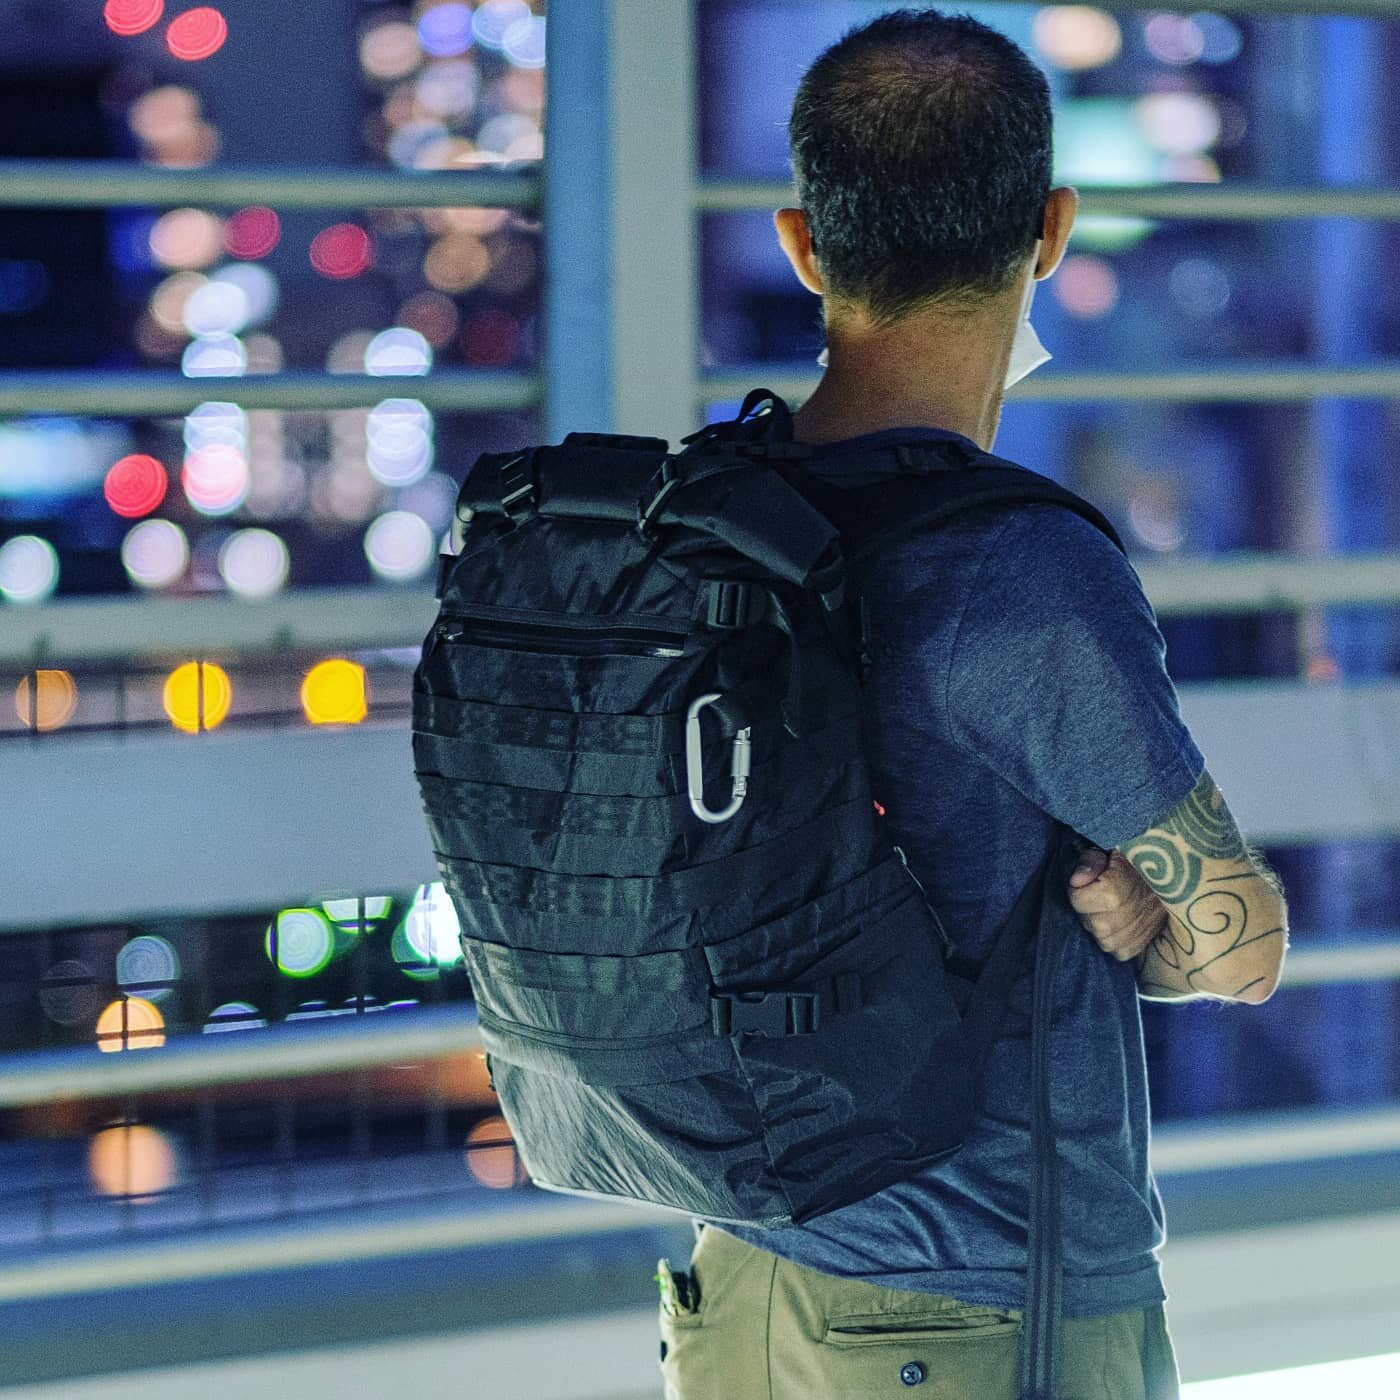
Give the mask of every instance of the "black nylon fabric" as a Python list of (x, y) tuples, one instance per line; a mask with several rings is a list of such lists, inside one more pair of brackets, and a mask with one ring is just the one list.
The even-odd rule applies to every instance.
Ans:
[[(818, 482), (802, 490), (800, 445), (778, 443), (768, 461), (759, 428), (745, 423), (729, 444), (709, 431), (673, 458), (654, 440), (588, 439), (477, 461), (459, 495), (463, 548), (440, 572), (441, 609), (414, 676), (414, 764), (442, 878), (462, 921), (462, 941), (500, 1104), (532, 1180), (552, 1190), (655, 1203), (708, 1218), (771, 1226), (794, 1224), (862, 1198), (957, 1149), (974, 1111), (968, 1047), (943, 964), (944, 936), (917, 883), (885, 836), (870, 794), (852, 639), (842, 612), (843, 555), (863, 545), (861, 520), (832, 520)], [(712, 813), (743, 797), (727, 820), (702, 821), (688, 791), (687, 710), (704, 697), (721, 697), (700, 716), (701, 801)], [(734, 787), (735, 735), (746, 731), (752, 746), (746, 793)], [(732, 617), (711, 617), (717, 580), (747, 604)], [(712, 998), (740, 997), (712, 1022)], [(786, 1023), (790, 1002), (817, 1018)]]

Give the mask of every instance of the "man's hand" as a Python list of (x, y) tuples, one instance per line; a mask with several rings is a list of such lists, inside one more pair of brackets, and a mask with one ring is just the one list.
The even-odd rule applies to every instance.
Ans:
[(1081, 922), (1103, 950), (1122, 962), (1138, 958), (1164, 930), (1168, 914), (1160, 899), (1119, 851), (1108, 852), (1091, 846), (1084, 851), (1069, 880), (1069, 903), (1081, 917)]

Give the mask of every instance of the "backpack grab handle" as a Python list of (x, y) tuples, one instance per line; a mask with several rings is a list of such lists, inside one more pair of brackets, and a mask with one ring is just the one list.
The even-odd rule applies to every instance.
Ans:
[(736, 732), (733, 739), (731, 767), (732, 785), (732, 799), (724, 808), (717, 811), (706, 806), (704, 799), (703, 754), (700, 721), (701, 710), (723, 698), (720, 692), (712, 692), (701, 696), (690, 704), (687, 714), (686, 739), (686, 765), (688, 794), (691, 808), (702, 821), (715, 824), (729, 820), (738, 812), (746, 796), (751, 765), (751, 728), (747, 725)]

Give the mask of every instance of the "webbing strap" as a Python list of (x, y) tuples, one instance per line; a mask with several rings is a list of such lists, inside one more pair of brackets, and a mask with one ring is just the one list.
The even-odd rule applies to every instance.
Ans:
[(480, 900), (538, 911), (580, 915), (584, 917), (645, 919), (731, 901), (748, 884), (778, 877), (799, 866), (816, 850), (843, 850), (868, 808), (865, 798), (839, 805), (777, 839), (713, 861), (656, 876), (602, 876), (570, 875), (536, 868), (480, 862), (436, 851), (443, 878), (452, 893), (463, 900)]
[(475, 743), (630, 754), (684, 753), (685, 746), (685, 711), (673, 711), (649, 715), (564, 712), (419, 694), (414, 697), (415, 723), (425, 731), (465, 738)]

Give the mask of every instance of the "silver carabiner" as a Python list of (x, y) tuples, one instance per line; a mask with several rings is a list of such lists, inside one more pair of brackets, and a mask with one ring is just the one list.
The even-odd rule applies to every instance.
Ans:
[(748, 725), (736, 732), (733, 741), (731, 768), (732, 780), (732, 801), (719, 812), (708, 808), (704, 800), (703, 754), (700, 721), (701, 710), (723, 698), (720, 692), (712, 692), (699, 697), (688, 708), (686, 733), (686, 765), (688, 794), (691, 807), (698, 818), (709, 823), (719, 823), (729, 820), (738, 812), (746, 796), (751, 765), (751, 729)]

